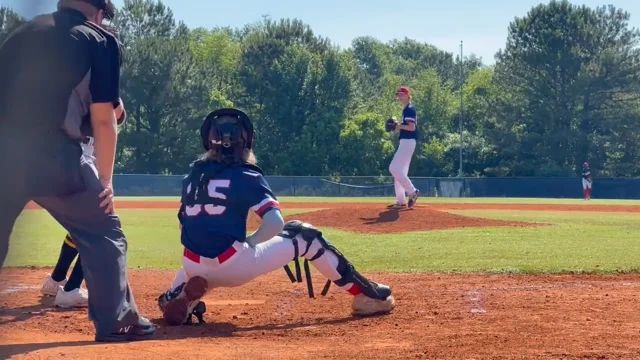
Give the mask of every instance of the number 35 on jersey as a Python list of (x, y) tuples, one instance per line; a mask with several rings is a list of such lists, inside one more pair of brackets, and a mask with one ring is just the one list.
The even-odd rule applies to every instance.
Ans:
[[(209, 215), (221, 215), (226, 211), (226, 206), (209, 204), (207, 205), (199, 205), (198, 204), (191, 206), (185, 206), (185, 214), (188, 216), (195, 216), (199, 214), (204, 211)], [(226, 200), (228, 196), (218, 190), (225, 189), (229, 189), (230, 185), (230, 180), (211, 180), (207, 187), (209, 197), (214, 198)], [(189, 184), (187, 188), (187, 193), (191, 193), (191, 185)]]

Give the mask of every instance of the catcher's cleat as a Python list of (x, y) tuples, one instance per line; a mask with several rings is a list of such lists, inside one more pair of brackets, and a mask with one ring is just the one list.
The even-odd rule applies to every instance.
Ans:
[[(368, 296), (363, 293), (354, 296), (352, 303), (352, 315), (357, 316), (369, 316), (379, 314), (385, 314), (391, 312), (395, 306), (395, 300), (391, 293), (390, 286), (378, 284), (374, 282), (370, 282), (379, 296), (377, 299)], [(385, 299), (381, 299), (383, 296)]]
[(415, 189), (417, 190), (412, 194), (410, 195), (408, 203), (408, 208), (413, 208), (420, 194), (419, 190)]
[(192, 312), (188, 315), (187, 321), (183, 324), (186, 325), (195, 325), (194, 324), (193, 321), (193, 316), (194, 318), (195, 316), (199, 323), (195, 324), (196, 325), (200, 325), (201, 324), (206, 323), (204, 319), (203, 315), (206, 311), (206, 305), (203, 301), (199, 301)]
[(159, 305), (163, 313), (163, 318), (169, 326), (179, 326), (187, 323), (193, 313), (200, 321), (202, 313), (199, 311), (195, 314), (196, 310), (206, 310), (206, 308), (200, 300), (206, 293), (208, 286), (207, 280), (199, 276), (196, 276), (191, 278), (185, 283), (174, 289), (162, 295), (159, 299)]

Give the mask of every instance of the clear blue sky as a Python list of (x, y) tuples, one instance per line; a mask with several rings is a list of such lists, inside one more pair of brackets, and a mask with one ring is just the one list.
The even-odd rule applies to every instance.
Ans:
[[(505, 43), (508, 24), (516, 17), (523, 17), (530, 8), (542, 2), (531, 0), (460, 0), (451, 2), (427, 0), (401, 1), (379, 0), (238, 0), (234, 1), (206, 0), (163, 0), (171, 8), (176, 19), (184, 21), (189, 27), (203, 27), (226, 26), (239, 27), (258, 20), (265, 14), (275, 19), (285, 17), (298, 18), (311, 25), (315, 33), (327, 37), (342, 47), (348, 47), (354, 37), (366, 35), (372, 36), (384, 41), (406, 37), (430, 43), (444, 50), (458, 54), (460, 41), (464, 41), (464, 54), (474, 53), (491, 65), (494, 61), (493, 56)], [(631, 25), (640, 28), (640, 0), (575, 0), (573, 4), (584, 4), (592, 7), (611, 4), (631, 13)], [(27, 16), (52, 10), (56, 0), (0, 0), (0, 4), (8, 5)], [(114, 0), (115, 5), (121, 5), (124, 0)]]

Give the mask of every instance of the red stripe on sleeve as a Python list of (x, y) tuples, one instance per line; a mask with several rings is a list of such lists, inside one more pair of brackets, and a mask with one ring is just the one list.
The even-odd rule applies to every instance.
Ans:
[(259, 208), (255, 213), (261, 217), (269, 210), (272, 209), (279, 209), (279, 207), (278, 203), (274, 201), (270, 201)]

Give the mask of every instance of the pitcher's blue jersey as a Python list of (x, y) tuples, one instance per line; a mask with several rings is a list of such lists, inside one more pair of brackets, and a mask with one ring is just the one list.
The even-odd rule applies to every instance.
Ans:
[[(183, 201), (179, 215), (182, 227), (181, 234), (181, 241), (184, 247), (197, 254), (209, 258), (215, 258), (225, 251), (236, 241), (245, 242), (247, 230), (246, 225), (249, 211), (254, 211), (260, 218), (269, 211), (275, 209), (279, 211), (279, 205), (276, 197), (271, 190), (265, 179), (257, 167), (227, 167), (215, 162), (207, 162), (199, 165), (201, 173), (193, 170), (183, 181)], [(201, 176), (208, 184), (203, 184), (206, 194), (195, 199), (191, 207), (185, 199), (198, 188), (199, 179), (192, 183), (193, 178)]]
[(417, 114), (414, 105), (410, 103), (403, 109), (401, 125), (407, 125), (410, 123), (414, 123), (416, 127), (414, 131), (400, 130), (399, 139), (417, 139), (418, 133)]

